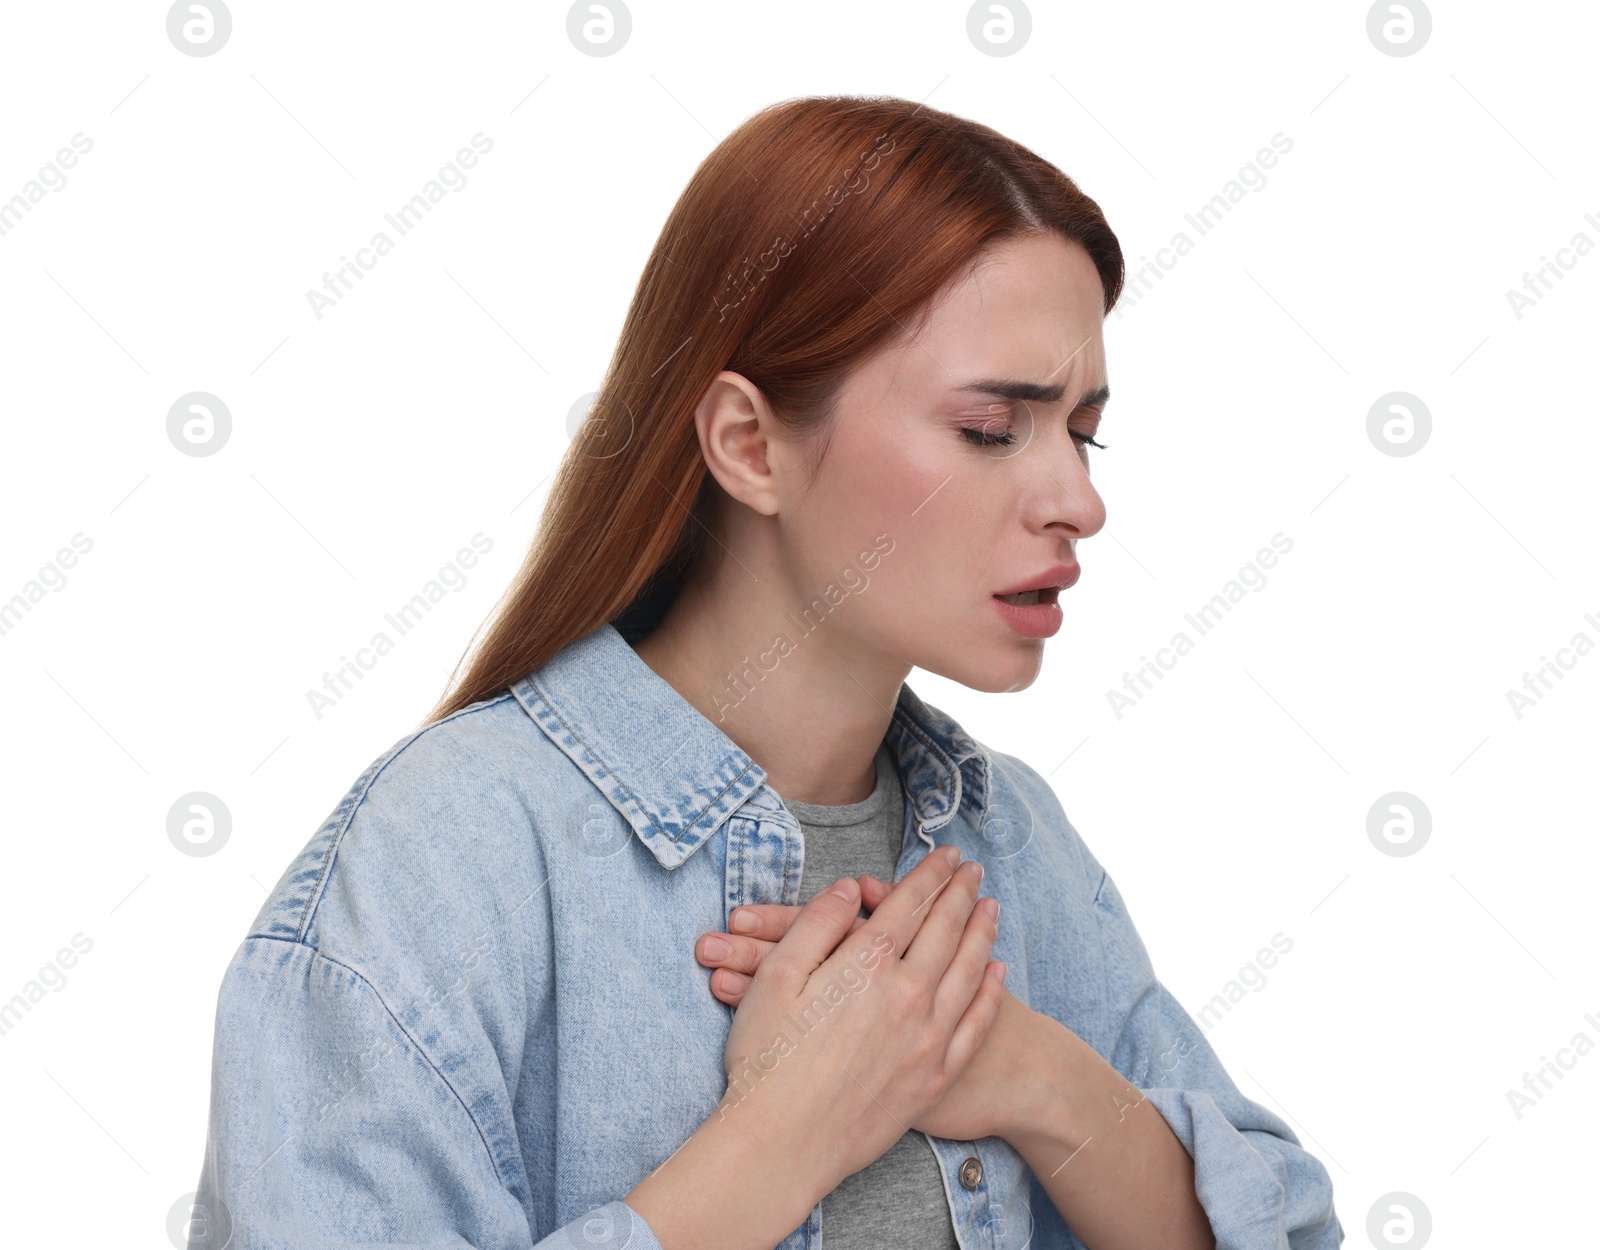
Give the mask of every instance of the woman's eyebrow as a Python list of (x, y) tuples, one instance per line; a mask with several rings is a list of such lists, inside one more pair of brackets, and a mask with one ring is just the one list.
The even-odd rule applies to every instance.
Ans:
[[(1000, 379), (983, 379), (958, 386), (957, 390), (1009, 400), (1024, 402), (1051, 403), (1059, 400), (1065, 395), (1065, 385), (1060, 383), (1044, 384), (1020, 380)], [(1084, 395), (1079, 402), (1079, 407), (1096, 407), (1104, 405), (1110, 398), (1109, 385), (1103, 385)]]

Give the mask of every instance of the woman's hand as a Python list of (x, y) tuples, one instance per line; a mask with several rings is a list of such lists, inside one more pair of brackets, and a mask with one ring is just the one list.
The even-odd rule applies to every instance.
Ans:
[(798, 1173), (823, 1183), (822, 1194), (882, 1155), (912, 1123), (920, 1121), (941, 1103), (982, 1045), (1000, 1007), (1003, 990), (998, 963), (989, 959), (995, 936), (994, 919), (975, 904), (980, 874), (941, 851), (930, 854), (884, 896), (870, 918), (860, 923), (857, 881), (846, 878), (788, 916), (783, 936), (768, 944), (741, 995), (725, 1049), (728, 1091), (716, 1113), (724, 1119), (760, 1127), (759, 1139), (790, 1153)]
[[(939, 1103), (910, 1126), (922, 1132), (955, 1140), (974, 1140), (990, 1135), (1006, 1137), (1024, 1123), (1039, 1094), (1029, 1061), (1042, 1053), (1038, 1014), (1002, 986), (999, 1011), (979, 1050)], [(730, 918), (740, 932), (705, 934), (696, 945), (697, 960), (713, 970), (710, 980), (713, 996), (737, 1009), (761, 961), (785, 935), (802, 909), (797, 906), (762, 904), (738, 907)], [(869, 874), (857, 877), (864, 908), (873, 912), (888, 896), (892, 886)], [(857, 916), (848, 932), (854, 933), (868, 918)], [(724, 953), (712, 948), (718, 940), (728, 947)]]
[[(799, 905), (754, 904), (738, 907), (731, 915), (732, 930), (705, 934), (696, 945), (696, 958), (704, 965), (715, 969), (709, 981), (714, 996), (730, 1006), (738, 1007), (762, 958), (782, 939), (802, 909)], [(862, 906), (869, 912), (875, 911), (889, 893), (890, 885), (871, 875), (854, 878), (861, 893)], [(848, 931), (853, 934), (868, 918), (858, 916)]]

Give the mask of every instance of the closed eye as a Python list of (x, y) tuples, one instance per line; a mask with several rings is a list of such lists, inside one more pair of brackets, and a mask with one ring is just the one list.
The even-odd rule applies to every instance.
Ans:
[[(961, 427), (961, 433), (972, 445), (981, 447), (1010, 446), (1016, 442), (1016, 435), (1008, 429), (997, 431), (984, 427)], [(1101, 450), (1106, 450), (1106, 445), (1099, 443), (1092, 436), (1073, 431), (1072, 437), (1081, 444)]]
[(1016, 435), (1007, 429), (996, 432), (986, 428), (961, 427), (961, 434), (973, 445), (982, 447), (1009, 446), (1015, 443)]

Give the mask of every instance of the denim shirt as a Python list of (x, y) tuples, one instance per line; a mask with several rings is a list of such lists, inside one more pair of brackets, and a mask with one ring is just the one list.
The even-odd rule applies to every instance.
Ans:
[[(607, 1246), (661, 1250), (652, 1229), (622, 1198), (712, 1115), (728, 1090), (723, 1057), (734, 1011), (713, 997), (693, 945), (744, 903), (797, 903), (804, 851), (800, 830), (757, 763), (643, 662), (613, 622), (574, 642), (515, 686), (404, 737), (366, 769), (278, 881), (225, 971), (217, 1002), (208, 1139), (190, 1227), (191, 1246), (215, 1250), (306, 1250), (310, 1247), (473, 1247), (482, 1250)], [(1018, 758), (984, 747), (903, 683), (886, 737), (906, 790), (906, 822), (896, 881), (943, 842), (984, 864), (983, 891), (1002, 903), (993, 957), (1008, 963), (1007, 987), (1023, 1002), (1069, 1027), (1147, 1097), (1194, 1159), (1196, 1191), (1221, 1248), (1336, 1248), (1343, 1239), (1327, 1171), (1277, 1115), (1242, 1096), (1193, 1020), (1160, 983), (1115, 884), (1085, 845), (1044, 778)], [(1084, 1250), (1019, 1154), (1001, 1137), (959, 1142), (931, 1136), (955, 1233), (963, 1250)], [(781, 1250), (821, 1250), (827, 1240), (819, 1201)]]

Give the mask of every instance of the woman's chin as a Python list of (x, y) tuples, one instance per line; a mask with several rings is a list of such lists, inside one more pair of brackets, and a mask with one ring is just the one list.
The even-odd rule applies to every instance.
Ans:
[(1025, 689), (1033, 684), (1042, 669), (1043, 640), (1018, 640), (1021, 645), (990, 656), (980, 663), (974, 663), (969, 655), (947, 664), (921, 664), (917, 665), (973, 690), (988, 693), (1008, 693)]

